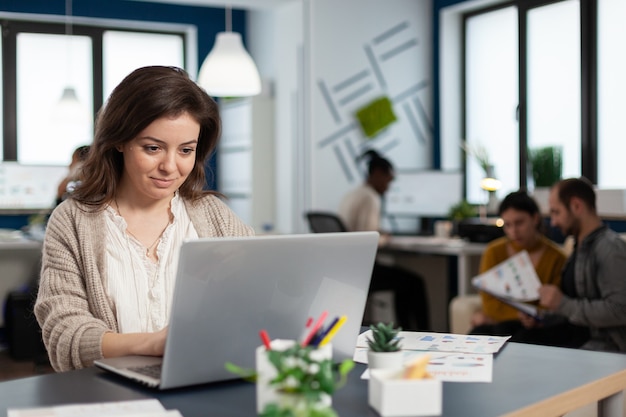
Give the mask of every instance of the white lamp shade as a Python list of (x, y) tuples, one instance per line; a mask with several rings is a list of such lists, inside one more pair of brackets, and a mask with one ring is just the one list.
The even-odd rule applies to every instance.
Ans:
[(259, 73), (253, 60), (244, 47), (239, 32), (220, 32), (217, 36), (215, 45), (202, 64), (198, 78), (198, 84), (206, 90), (209, 95), (220, 97), (236, 97), (251, 96), (261, 93), (261, 83)]
[(56, 105), (53, 112), (54, 123), (69, 124), (84, 124), (88, 122), (89, 116), (87, 109), (81, 104), (77, 96), (76, 91), (73, 87), (69, 86), (64, 88), (61, 98)]

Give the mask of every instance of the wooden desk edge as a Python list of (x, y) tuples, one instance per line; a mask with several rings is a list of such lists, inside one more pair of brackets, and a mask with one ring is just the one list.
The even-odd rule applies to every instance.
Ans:
[(543, 416), (562, 416), (569, 412), (594, 402), (602, 400), (625, 389), (626, 389), (626, 370), (622, 370), (608, 376), (531, 405), (510, 413), (505, 414), (501, 417), (528, 417), (540, 415)]

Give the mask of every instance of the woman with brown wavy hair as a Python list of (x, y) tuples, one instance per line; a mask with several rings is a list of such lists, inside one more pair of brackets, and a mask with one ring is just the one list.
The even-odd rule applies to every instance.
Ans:
[(59, 371), (91, 366), (95, 359), (133, 354), (158, 356), (163, 355), (180, 244), (185, 240), (201, 237), (244, 236), (254, 233), (212, 191), (205, 191), (205, 162), (215, 148), (220, 134), (221, 124), (217, 104), (179, 68), (154, 66), (136, 69), (118, 85), (98, 114), (94, 139), (82, 169), (81, 182), (68, 199), (55, 209), (49, 220), (44, 241), (41, 280), (35, 311), (53, 367)]

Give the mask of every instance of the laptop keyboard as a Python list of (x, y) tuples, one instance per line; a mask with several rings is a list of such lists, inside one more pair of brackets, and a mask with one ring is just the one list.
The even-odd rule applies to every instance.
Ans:
[(161, 375), (162, 368), (162, 364), (158, 364), (132, 367), (127, 368), (132, 371), (152, 378), (159, 379)]

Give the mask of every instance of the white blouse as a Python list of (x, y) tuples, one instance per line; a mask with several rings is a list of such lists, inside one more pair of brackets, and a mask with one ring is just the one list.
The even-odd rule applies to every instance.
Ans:
[(176, 192), (171, 202), (172, 221), (164, 231), (156, 248), (158, 262), (154, 263), (146, 255), (146, 249), (133, 237), (126, 232), (127, 226), (126, 221), (109, 205), (106, 210), (106, 228), (105, 235), (106, 241), (107, 295), (111, 306), (116, 315), (120, 333), (153, 332), (160, 330), (168, 324), (171, 308), (180, 246), (185, 239), (197, 239), (198, 235), (188, 215), (184, 204)]

